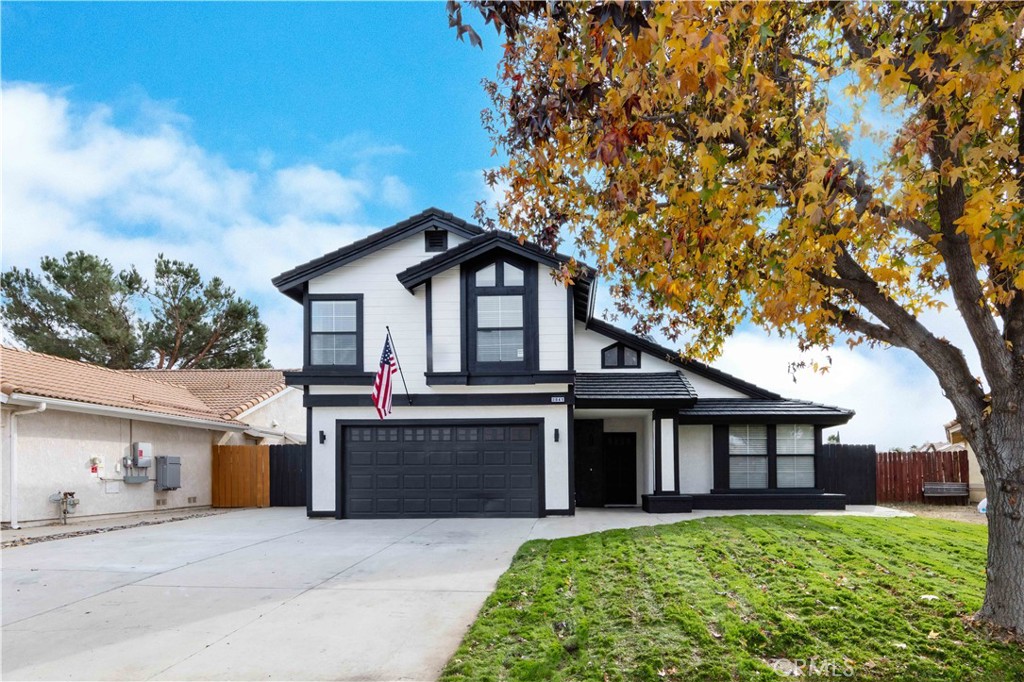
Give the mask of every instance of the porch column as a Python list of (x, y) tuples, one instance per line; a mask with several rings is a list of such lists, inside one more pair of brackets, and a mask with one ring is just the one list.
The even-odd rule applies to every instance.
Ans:
[(678, 428), (676, 423), (675, 414), (663, 415), (656, 412), (653, 416), (655, 443), (655, 494), (678, 494), (679, 490), (678, 453)]

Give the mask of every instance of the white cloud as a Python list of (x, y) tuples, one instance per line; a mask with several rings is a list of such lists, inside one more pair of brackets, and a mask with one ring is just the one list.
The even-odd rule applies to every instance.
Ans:
[(386, 175), (381, 182), (380, 195), (383, 202), (390, 206), (398, 208), (403, 208), (408, 207), (411, 203), (412, 195), (412, 191), (399, 177), (392, 175)]
[(370, 193), (369, 185), (361, 180), (346, 178), (335, 171), (325, 169), (312, 165), (305, 165), (281, 169), (275, 175), (276, 207), (282, 214), (314, 218), (319, 217), (331, 217), (340, 218), (354, 214), (361, 206)]
[[(854, 409), (856, 416), (847, 424), (827, 432), (838, 431), (843, 442), (875, 444), (880, 448), (904, 447), (930, 440), (944, 440), (943, 424), (953, 418), (953, 409), (944, 397), (936, 379), (916, 356), (899, 349), (836, 346), (827, 353), (801, 354), (794, 341), (772, 337), (756, 330), (737, 334), (727, 342), (722, 356), (715, 367), (787, 397)], [(818, 374), (808, 367), (789, 373), (790, 363), (816, 359), (824, 365), (829, 357), (832, 361), (827, 372)]]
[(296, 303), (278, 293), (269, 282), (274, 275), (366, 235), (373, 229), (361, 220), (365, 208), (372, 204), (391, 206), (409, 200), (410, 192), (399, 177), (376, 172), (371, 164), (362, 164), (349, 175), (313, 164), (275, 169), (273, 150), (253, 150), (253, 168), (236, 168), (197, 144), (188, 133), (189, 121), (166, 104), (147, 100), (132, 103), (139, 119), (127, 124), (114, 123), (114, 110), (104, 105), (78, 106), (66, 93), (31, 83), (4, 83), (2, 107), (2, 267), (38, 267), (40, 257), (81, 249), (107, 258), (118, 268), (134, 264), (148, 277), (157, 253), (194, 263), (206, 277), (217, 275), (244, 296), (256, 302), (271, 331), (267, 357), (280, 367), (301, 364), (301, 312)]

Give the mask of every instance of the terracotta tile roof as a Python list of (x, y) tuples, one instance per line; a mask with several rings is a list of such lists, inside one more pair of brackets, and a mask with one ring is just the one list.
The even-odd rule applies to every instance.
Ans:
[(275, 369), (226, 369), (222, 370), (134, 370), (129, 373), (139, 377), (153, 379), (183, 387), (201, 400), (215, 413), (226, 419), (231, 419), (287, 388), (283, 372)]
[(219, 422), (229, 425), (244, 426), (233, 418), (284, 388), (283, 374), (277, 370), (126, 371), (109, 369), (86, 363), (0, 345), (0, 390), (7, 395), (18, 393), (44, 398), (49, 398)]

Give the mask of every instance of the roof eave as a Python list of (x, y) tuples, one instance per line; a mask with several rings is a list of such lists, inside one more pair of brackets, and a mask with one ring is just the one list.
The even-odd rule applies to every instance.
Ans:
[(554, 255), (548, 255), (507, 240), (497, 233), (471, 247), (460, 250), (456, 247), (448, 252), (432, 257), (397, 274), (398, 281), (410, 291), (423, 284), (431, 278), (456, 266), (474, 259), (496, 249), (500, 249), (552, 267), (559, 267), (563, 262)]
[(358, 259), (405, 238), (411, 234), (431, 227), (433, 223), (441, 223), (441, 227), (467, 239), (471, 239), (485, 233), (482, 229), (434, 207), (381, 230), (351, 244), (319, 257), (276, 276), (271, 281), (278, 290), (297, 301), (301, 301), (301, 290), (300, 285), (318, 276)]
[(249, 425), (217, 420), (183, 416), (145, 410), (104, 405), (22, 393), (14, 393), (9, 398), (8, 404), (23, 405), (37, 405), (44, 402), (52, 409), (119, 418), (127, 418), (143, 421), (212, 430), (240, 432), (244, 431)]

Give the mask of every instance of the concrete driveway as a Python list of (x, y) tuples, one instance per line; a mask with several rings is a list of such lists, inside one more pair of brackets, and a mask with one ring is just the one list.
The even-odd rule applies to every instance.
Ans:
[(521, 544), (529, 538), (573, 535), (609, 528), (666, 523), (710, 514), (648, 515), (636, 510), (585, 511), (572, 518), (342, 521), (305, 518), (304, 509), (275, 508), (251, 510), (3, 549), (2, 679), (192, 680), (321, 679), (348, 680), (434, 680)]

